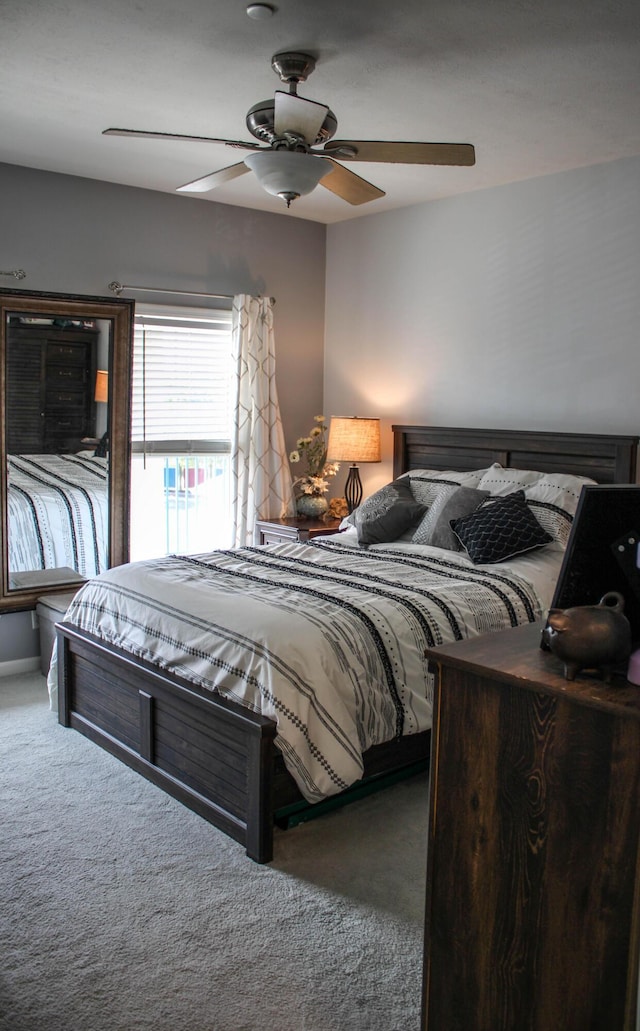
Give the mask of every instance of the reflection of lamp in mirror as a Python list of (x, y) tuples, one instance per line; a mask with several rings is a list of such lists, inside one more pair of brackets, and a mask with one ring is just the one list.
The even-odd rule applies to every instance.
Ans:
[(332, 417), (330, 426), (327, 450), (327, 456), (330, 461), (348, 461), (352, 463), (345, 486), (345, 498), (350, 514), (362, 501), (363, 490), (357, 463), (380, 462), (380, 424), (378, 418)]
[(107, 403), (108, 401), (108, 371), (104, 370), (99, 370), (96, 372), (95, 391), (94, 398), (96, 402)]
[[(96, 375), (95, 389), (94, 398), (96, 402), (106, 404), (108, 403), (108, 371), (104, 370), (97, 370)], [(95, 457), (107, 458), (108, 448), (108, 428), (97, 442)], [(98, 415), (98, 434), (105, 425), (105, 419)]]

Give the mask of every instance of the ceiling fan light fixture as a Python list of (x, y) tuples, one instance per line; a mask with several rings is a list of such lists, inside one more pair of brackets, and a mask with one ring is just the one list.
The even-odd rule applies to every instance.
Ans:
[(332, 164), (329, 160), (312, 154), (283, 150), (266, 150), (253, 153), (244, 158), (244, 162), (255, 174), (260, 184), (266, 192), (284, 199), (289, 207), (292, 200), (312, 192), (323, 177), (332, 171)]

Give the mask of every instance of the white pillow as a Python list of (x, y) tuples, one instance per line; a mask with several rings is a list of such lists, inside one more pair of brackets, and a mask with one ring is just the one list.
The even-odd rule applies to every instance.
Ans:
[(469, 487), (477, 487), (483, 476), (488, 470), (484, 469), (463, 472), (452, 470), (443, 471), (425, 470), (411, 470), (408, 474), (412, 493), (420, 504), (430, 505), (443, 493), (443, 484), (450, 485), (452, 489), (462, 486)]
[(478, 485), (478, 489), (487, 490), (493, 495), (503, 496), (520, 489), (524, 490), (527, 503), (542, 526), (553, 538), (555, 543), (549, 547), (559, 550), (565, 550), (582, 487), (586, 484), (593, 484), (597, 482), (589, 478), (570, 474), (552, 473), (501, 467), (497, 462), (486, 470)]

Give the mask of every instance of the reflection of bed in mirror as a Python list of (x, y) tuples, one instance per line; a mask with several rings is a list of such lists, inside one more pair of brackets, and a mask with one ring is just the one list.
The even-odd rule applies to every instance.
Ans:
[(7, 560), (11, 588), (29, 587), (42, 582), (53, 583), (56, 570), (61, 583), (88, 578), (105, 570), (108, 565), (108, 474), (107, 459), (95, 457), (90, 450), (76, 454), (7, 455), (7, 502), (9, 555)]
[[(128, 557), (129, 416), (132, 333), (134, 302), (121, 299), (0, 289), (0, 566), (0, 612), (33, 609), (43, 595), (59, 592)], [(109, 463), (92, 458), (106, 432), (109, 443)]]

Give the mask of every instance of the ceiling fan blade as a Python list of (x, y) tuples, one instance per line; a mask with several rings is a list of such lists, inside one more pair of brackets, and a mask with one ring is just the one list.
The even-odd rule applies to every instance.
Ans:
[(196, 193), (207, 192), (234, 179), (239, 176), (244, 174), (250, 171), (243, 161), (239, 163), (220, 169), (177, 188), (177, 192), (191, 192)]
[(340, 160), (390, 163), (448, 165), (471, 166), (475, 164), (475, 150), (472, 144), (368, 141), (341, 141), (331, 140), (325, 145), (323, 153)]
[(188, 135), (126, 129), (118, 128), (108, 128), (101, 133), (104, 135), (110, 135), (128, 137), (184, 141), (214, 143), (242, 149), (255, 150), (262, 149), (258, 144), (242, 141), (234, 141), (223, 139)]
[(329, 109), (326, 105), (320, 104), (283, 91), (276, 91), (275, 96), (274, 121), (274, 129), (277, 136), (282, 136), (287, 132), (291, 132), (301, 135), (307, 144), (314, 145)]
[(332, 170), (320, 180), (320, 185), (349, 203), (353, 205), (359, 205), (385, 196), (384, 192), (338, 163), (332, 159)]

